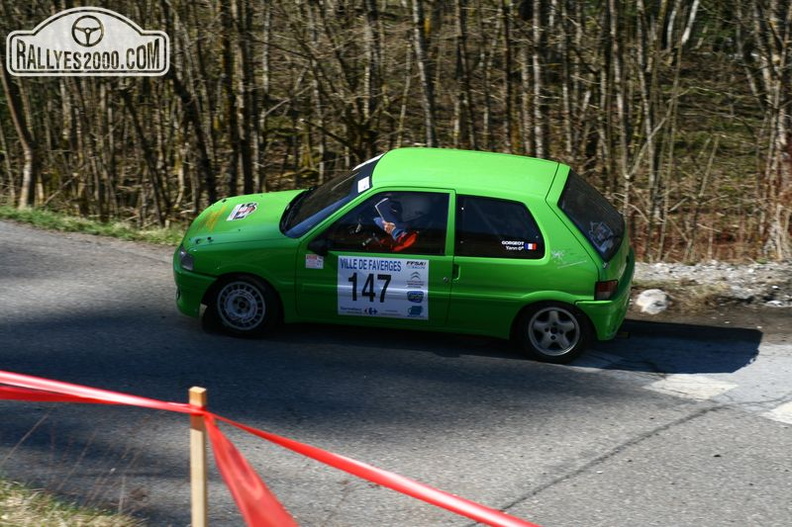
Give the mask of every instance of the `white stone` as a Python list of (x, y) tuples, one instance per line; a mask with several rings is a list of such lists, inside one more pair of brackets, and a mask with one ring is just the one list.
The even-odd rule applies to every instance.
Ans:
[(646, 313), (651, 315), (655, 315), (665, 311), (668, 307), (668, 295), (663, 291), (659, 289), (650, 289), (644, 291), (637, 297), (636, 304), (640, 309), (642, 313)]

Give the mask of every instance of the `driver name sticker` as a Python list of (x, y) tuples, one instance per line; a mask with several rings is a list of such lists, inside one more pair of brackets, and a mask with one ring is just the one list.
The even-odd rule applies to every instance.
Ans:
[(501, 242), (501, 244), (505, 250), (510, 251), (533, 251), (538, 249), (538, 244), (536, 243), (521, 241), (513, 241), (505, 240)]
[(361, 256), (339, 256), (337, 289), (338, 297), (338, 315), (401, 318), (427, 320), (429, 312), (428, 307), (428, 284), (429, 260), (421, 260), (381, 258)]

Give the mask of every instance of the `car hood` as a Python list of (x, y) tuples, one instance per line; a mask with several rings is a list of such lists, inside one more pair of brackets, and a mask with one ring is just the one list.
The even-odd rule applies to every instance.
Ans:
[(256, 240), (270, 240), (284, 237), (279, 228), (281, 216), (292, 199), (302, 191), (297, 190), (236, 196), (224, 199), (215, 203), (201, 213), (194, 221), (187, 231), (184, 241), (185, 246), (193, 246), (205, 243), (215, 244)]

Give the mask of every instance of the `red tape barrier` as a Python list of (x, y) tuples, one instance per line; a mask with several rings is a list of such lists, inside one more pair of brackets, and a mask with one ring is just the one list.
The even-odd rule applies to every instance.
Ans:
[(391, 472), (300, 442), (250, 427), (189, 404), (168, 402), (84, 386), (19, 374), (0, 370), (0, 393), (0, 400), (128, 405), (195, 415), (204, 417), (217, 466), (248, 527), (289, 527), (298, 525), (288, 512), (269, 489), (244, 457), (218, 427), (217, 421), (221, 421), (290, 450), (356, 476), (485, 524), (500, 527), (538, 527), (537, 525)]

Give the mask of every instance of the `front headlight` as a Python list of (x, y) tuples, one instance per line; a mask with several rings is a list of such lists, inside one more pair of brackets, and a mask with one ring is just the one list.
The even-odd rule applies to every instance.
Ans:
[(194, 257), (190, 254), (187, 251), (183, 246), (180, 246), (178, 256), (179, 254), (179, 260), (180, 266), (184, 269), (188, 271), (194, 271)]

